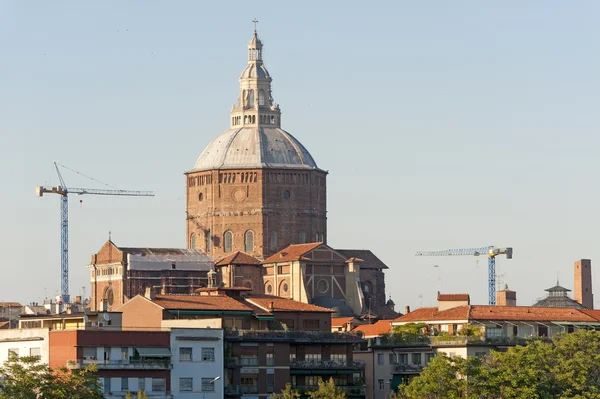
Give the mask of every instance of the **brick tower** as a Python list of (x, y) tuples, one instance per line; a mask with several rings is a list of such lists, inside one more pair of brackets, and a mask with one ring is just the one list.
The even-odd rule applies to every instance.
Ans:
[(318, 168), (312, 156), (298, 140), (281, 128), (281, 112), (278, 104), (274, 103), (271, 92), (271, 78), (262, 61), (262, 44), (255, 30), (248, 47), (248, 64), (239, 78), (240, 88), (237, 104), (232, 106), (230, 113), (230, 128), (213, 140), (201, 154), (192, 170), (186, 172), (187, 200), (187, 248), (200, 249), (217, 258), (239, 250), (261, 258), (271, 255), (291, 244), (314, 242), (326, 242), (327, 236), (326, 213), (326, 172)]
[(587, 259), (582, 259), (574, 262), (574, 299), (586, 308), (589, 309), (593, 309), (592, 275), (591, 274), (591, 260)]

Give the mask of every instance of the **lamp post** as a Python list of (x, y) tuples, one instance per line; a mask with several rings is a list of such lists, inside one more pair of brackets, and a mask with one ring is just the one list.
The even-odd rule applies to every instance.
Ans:
[[(218, 376), (216, 377), (210, 381), (209, 382), (208, 384), (212, 384), (217, 381), (222, 377)], [(203, 399), (205, 398), (206, 392), (203, 388)]]

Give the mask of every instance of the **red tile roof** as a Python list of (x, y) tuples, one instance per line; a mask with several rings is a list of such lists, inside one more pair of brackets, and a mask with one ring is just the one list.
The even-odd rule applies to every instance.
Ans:
[(592, 317), (597, 320), (600, 321), (600, 310), (593, 310), (581, 309), (580, 311), (591, 317)]
[(0, 307), (19, 307), (19, 308), (23, 306), (20, 303), (16, 302), (0, 302)]
[(251, 311), (251, 308), (239, 301), (233, 298), (224, 295), (220, 296), (183, 295), (157, 295), (153, 301), (153, 302), (162, 307), (168, 310), (186, 309), (187, 310), (204, 310), (227, 311)]
[(438, 294), (437, 299), (439, 301), (469, 301), (470, 299), (469, 294)]
[(260, 265), (260, 261), (250, 255), (240, 251), (238, 251), (225, 257), (216, 262), (214, 266), (238, 265)]
[(356, 332), (362, 332), (364, 338), (370, 338), (379, 336), (386, 333), (390, 332), (391, 328), (391, 320), (381, 320), (373, 324), (364, 324), (357, 327), (351, 331)]
[(600, 321), (600, 311), (584, 311), (568, 308), (552, 308), (530, 307), (473, 305), (471, 306), (461, 306), (438, 312), (437, 308), (421, 308), (395, 319), (394, 322), (431, 322), (448, 320), (493, 321), (541, 321), (590, 322)]
[(303, 255), (318, 247), (324, 243), (318, 241), (317, 243), (297, 244), (291, 245), (275, 254), (269, 257), (262, 262), (263, 264), (270, 263), (274, 263), (299, 260)]
[(332, 325), (332, 327), (342, 327), (349, 322), (355, 319), (354, 317), (332, 317), (331, 323)]
[(305, 312), (321, 312), (330, 313), (335, 312), (331, 309), (322, 307), (289, 299), (287, 299), (275, 296), (263, 295), (253, 295), (245, 298), (247, 302), (254, 304), (269, 311), (271, 310), (271, 302), (273, 305), (272, 311), (277, 312), (296, 312), (300, 311)]

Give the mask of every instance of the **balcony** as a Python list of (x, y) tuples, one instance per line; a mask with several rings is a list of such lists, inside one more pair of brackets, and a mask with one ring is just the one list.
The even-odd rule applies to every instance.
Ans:
[[(149, 391), (151, 392), (145, 392), (149, 399), (173, 399), (174, 397), (172, 393), (168, 391), (160, 392), (155, 392)], [(124, 399), (128, 392), (124, 391), (114, 391), (109, 393), (103, 393), (105, 399)], [(130, 392), (134, 398), (137, 396), (135, 391)]]
[(391, 373), (394, 374), (400, 374), (419, 373), (423, 370), (424, 366), (417, 364), (400, 363), (396, 363), (391, 365)]
[(300, 343), (360, 343), (364, 341), (359, 334), (348, 332), (339, 332), (315, 331), (291, 331), (269, 330), (225, 330), (225, 339), (231, 341), (237, 340), (242, 341), (264, 341), (268, 342), (279, 341), (284, 341)]
[(226, 367), (232, 368), (233, 367), (246, 367), (250, 366), (250, 367), (259, 365), (258, 358), (256, 357), (231, 357), (226, 359)]
[(334, 369), (341, 369), (360, 370), (365, 368), (365, 364), (364, 361), (353, 361), (331, 360), (292, 360), (290, 363), (290, 369), (312, 369), (316, 370), (321, 369), (325, 369), (329, 370)]
[[(346, 386), (336, 385), (336, 387), (341, 389), (345, 391), (345, 392), (348, 397), (366, 397), (366, 386), (358, 386), (360, 385), (354, 386), (350, 385)], [(311, 391), (315, 391), (319, 388), (316, 386), (294, 386), (293, 388), (301, 392), (301, 395)]]
[(456, 336), (442, 335), (440, 336), (432, 337), (431, 344), (432, 347), (457, 346), (479, 345), (486, 346), (506, 346), (525, 345), (529, 339), (521, 337), (486, 337), (486, 338), (462, 336)]
[(164, 359), (122, 360), (102, 360), (80, 359), (75, 360), (69, 360), (67, 363), (67, 369), (82, 369), (89, 365), (96, 365), (99, 370), (168, 370), (172, 368), (172, 364), (170, 363), (170, 359)]

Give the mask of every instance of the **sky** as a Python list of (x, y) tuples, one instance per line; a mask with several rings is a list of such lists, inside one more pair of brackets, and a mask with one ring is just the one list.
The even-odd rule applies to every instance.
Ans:
[[(556, 283), (573, 289), (573, 261), (592, 258), (594, 287), (600, 291), (599, 203), (600, 93), (600, 3), (593, 1), (455, 1), (325, 2), (73, 1), (29, 2), (0, 0), (0, 168), (3, 186), (0, 201), (0, 301), (35, 302), (58, 295), (60, 287), (60, 199), (57, 195), (35, 196), (35, 186), (58, 183), (53, 161), (121, 189), (154, 190), (155, 198), (70, 196), (70, 295), (90, 295), (88, 263), (112, 232), (112, 241), (121, 246), (185, 247), (185, 171), (191, 169), (207, 143), (229, 127), (229, 109), (238, 96), (238, 78), (246, 63), (246, 47), (256, 17), (264, 49), (263, 59), (273, 79), (273, 96), (283, 111), (282, 126), (304, 144), (322, 169), (328, 170), (328, 244), (335, 248), (370, 249), (387, 264), (386, 290), (399, 309), (436, 305), (436, 293), (470, 293), (473, 304), (487, 304), (487, 259), (470, 257), (414, 257), (415, 251), (485, 246), (514, 247), (514, 258), (497, 257), (498, 280), (517, 292), (518, 305), (530, 305)], [(70, 187), (104, 187), (66, 169), (62, 175)], [(594, 303), (600, 308), (600, 293)]]

